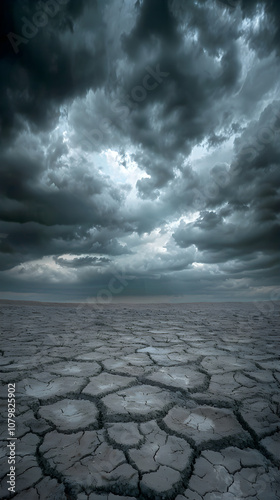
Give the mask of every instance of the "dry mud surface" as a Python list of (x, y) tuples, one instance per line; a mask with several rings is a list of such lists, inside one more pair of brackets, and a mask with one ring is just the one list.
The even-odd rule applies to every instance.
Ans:
[[(2, 304), (0, 308), (1, 334), (0, 368), (1, 372), (1, 471), (0, 498), (13, 498), (17, 500), (111, 500), (124, 499), (227, 500), (275, 500), (280, 498), (279, 468), (280, 460), (280, 423), (279, 302), (258, 307), (254, 304), (208, 304), (125, 306), (30, 305)], [(7, 388), (9, 383), (15, 383), (16, 409), (16, 481), (15, 494), (7, 490), (8, 456)]]

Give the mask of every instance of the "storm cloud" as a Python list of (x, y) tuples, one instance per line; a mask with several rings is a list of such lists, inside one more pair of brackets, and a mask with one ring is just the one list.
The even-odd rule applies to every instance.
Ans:
[(1, 7), (0, 156), (0, 298), (24, 298), (59, 301), (110, 300), (120, 296), (152, 299), (158, 296), (172, 300), (263, 300), (279, 297), (279, 275), (280, 103), (280, 7), (273, 0), (249, 1), (117, 0), (113, 1), (67, 0), (2, 0)]

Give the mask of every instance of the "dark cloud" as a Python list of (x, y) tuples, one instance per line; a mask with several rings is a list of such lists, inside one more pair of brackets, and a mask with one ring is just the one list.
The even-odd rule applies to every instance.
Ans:
[(140, 9), (138, 6), (139, 13), (134, 27), (129, 34), (122, 37), (123, 46), (125, 51), (131, 59), (136, 58), (146, 45), (150, 45), (154, 46), (155, 40), (159, 40), (164, 44), (176, 47), (178, 41), (177, 26), (175, 19), (170, 9), (168, 0), (143, 0)]
[(139, 0), (135, 1), (43, 0), (3, 0), (1, 4), (0, 29), (1, 33), (0, 66), (2, 77), (0, 84), (0, 217), (1, 297), (16, 293), (71, 300), (107, 294), (111, 282), (119, 272), (120, 295), (182, 295), (195, 298), (245, 299), (268, 298), (277, 287), (279, 240), (280, 145), (279, 46), (279, 4), (271, 0), (229, 1)]
[(242, 223), (240, 218), (235, 222), (226, 222), (217, 214), (207, 212), (200, 217), (195, 223), (189, 224), (181, 224), (173, 236), (177, 244), (182, 247), (188, 247), (193, 244), (202, 252), (208, 251), (218, 255), (219, 262), (245, 257), (248, 253), (250, 255), (256, 252), (269, 252), (276, 251), (280, 244), (279, 231), (279, 222), (270, 223), (270, 221), (258, 222), (258, 231), (250, 213), (245, 215)]
[[(35, 0), (30, 0), (23, 2), (16, 0), (10, 1), (3, 1), (1, 6), (5, 13), (1, 36), (3, 42), (2, 56), (0, 64), (1, 74), (5, 74), (5, 79), (1, 79), (0, 89), (1, 93), (5, 98), (1, 100), (1, 120), (0, 125), (1, 137), (6, 140), (25, 126), (27, 119), (30, 126), (36, 131), (49, 128), (54, 124), (59, 115), (59, 106), (70, 99), (85, 92), (88, 88), (96, 88), (104, 82), (106, 77), (106, 53), (103, 34), (104, 24), (101, 19), (97, 2), (93, 2), (94, 9), (88, 11), (87, 1), (81, 0), (78, 7), (74, 0), (55, 2), (57, 8), (52, 10), (48, 2), (39, 2)], [(91, 15), (91, 20), (79, 27), (79, 21), (83, 19), (83, 15)]]
[(56, 257), (55, 262), (61, 266), (63, 266), (72, 268), (84, 267), (98, 265), (102, 265), (102, 264), (110, 262), (110, 259), (103, 257), (100, 258), (88, 256), (86, 257), (79, 257), (72, 259), (69, 260), (61, 258), (57, 258)]
[(250, 28), (248, 35), (248, 39), (250, 47), (258, 52), (259, 57), (264, 57), (271, 53), (274, 49), (278, 55), (280, 54), (280, 28), (279, 24), (280, 10), (279, 2), (272, 0), (266, 0), (263, 2), (254, 2), (253, 0), (247, 1), (243, 0), (241, 2), (243, 14), (249, 19), (254, 12), (259, 12), (262, 16), (260, 21), (255, 29)]

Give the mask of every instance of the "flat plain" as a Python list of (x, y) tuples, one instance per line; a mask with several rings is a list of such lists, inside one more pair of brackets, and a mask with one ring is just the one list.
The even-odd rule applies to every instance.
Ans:
[[(105, 306), (1, 302), (0, 307), (1, 337), (0, 367), (1, 375), (0, 399), (1, 411), (0, 497), (18, 500), (132, 500), (136, 499), (205, 500), (276, 500), (280, 498), (280, 388), (279, 335), (280, 303), (214, 303), (139, 305), (109, 305)], [(9, 453), (8, 443), (15, 442), (16, 460), (15, 492), (8, 491)], [(8, 384), (14, 384), (16, 404), (14, 437), (7, 430), (13, 431), (13, 423), (8, 424)]]

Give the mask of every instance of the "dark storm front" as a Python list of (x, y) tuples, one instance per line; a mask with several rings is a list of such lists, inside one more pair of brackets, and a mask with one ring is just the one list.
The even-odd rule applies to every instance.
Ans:
[[(279, 91), (280, 55), (279, 2), (222, 0), (185, 2), (180, 0), (43, 0), (1, 0), (1, 45), (0, 70), (5, 77), (0, 81), (0, 165), (0, 299), (66, 302), (94, 301), (99, 304), (116, 300), (197, 302), (202, 301), (271, 301), (279, 299), (279, 204), (280, 110)], [(113, 278), (119, 273), (129, 277), (125, 284)]]
[(21, 20), (22, 22), (21, 34), (10, 32), (6, 35), (15, 53), (18, 54), (20, 49), (21, 44), (25, 45), (29, 43), (30, 40), (34, 39), (38, 33), (39, 30), (47, 26), (49, 19), (55, 17), (60, 11), (62, 6), (65, 6), (70, 0), (47, 0), (46, 2), (38, 1), (36, 5), (36, 9), (31, 18), (27, 18), (26, 16), (22, 16)]

